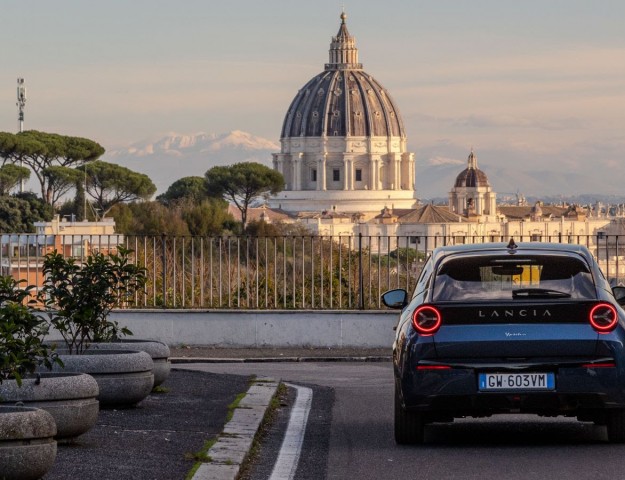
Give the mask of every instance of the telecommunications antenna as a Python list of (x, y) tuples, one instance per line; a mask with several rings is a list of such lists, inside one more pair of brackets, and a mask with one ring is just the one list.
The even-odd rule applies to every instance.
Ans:
[(26, 87), (24, 83), (24, 78), (17, 78), (17, 101), (18, 111), (19, 133), (23, 132), (24, 118), (24, 110), (26, 102)]
[[(19, 133), (23, 132), (24, 124), (24, 110), (26, 102), (26, 88), (23, 78), (17, 78), (17, 101), (16, 105), (18, 106), (18, 119)], [(24, 180), (22, 179), (20, 183), (20, 192), (24, 192)], [(22, 161), (20, 158), (20, 166), (23, 166)]]

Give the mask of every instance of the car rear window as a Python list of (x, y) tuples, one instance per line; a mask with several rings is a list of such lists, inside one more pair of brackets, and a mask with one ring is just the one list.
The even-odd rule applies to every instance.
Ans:
[(472, 256), (451, 256), (441, 262), (435, 276), (433, 301), (507, 300), (512, 299), (524, 300), (543, 299), (588, 299), (597, 298), (592, 276), (585, 261), (574, 256), (549, 254), (551, 255), (495, 256), (476, 255)]

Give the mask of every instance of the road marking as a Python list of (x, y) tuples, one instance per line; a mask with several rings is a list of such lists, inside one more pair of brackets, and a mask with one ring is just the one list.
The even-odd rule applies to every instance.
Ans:
[(280, 451), (269, 480), (292, 480), (295, 476), (302, 447), (313, 396), (312, 389), (290, 384), (286, 385), (296, 389), (297, 393), (295, 402), (291, 412), (287, 428)]

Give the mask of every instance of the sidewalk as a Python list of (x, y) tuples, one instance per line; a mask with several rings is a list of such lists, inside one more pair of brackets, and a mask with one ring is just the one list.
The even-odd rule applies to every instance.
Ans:
[(335, 361), (390, 361), (392, 353), (391, 348), (360, 348), (350, 347), (316, 348), (299, 347), (285, 348), (273, 348), (269, 347), (261, 348), (238, 348), (191, 346), (170, 347), (172, 363), (211, 362), (281, 362), (290, 361), (294, 362)]

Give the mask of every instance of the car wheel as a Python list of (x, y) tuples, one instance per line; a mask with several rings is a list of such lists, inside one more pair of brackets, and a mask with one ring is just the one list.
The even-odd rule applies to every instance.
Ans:
[(394, 418), (394, 432), (395, 442), (400, 445), (417, 444), (423, 443), (424, 439), (424, 422), (423, 415), (418, 412), (413, 412), (407, 411), (402, 407), (401, 399), (396, 386), (395, 393)]
[(607, 412), (606, 419), (606, 423), (608, 436), (608, 440), (612, 443), (625, 443), (625, 410), (620, 409)]

